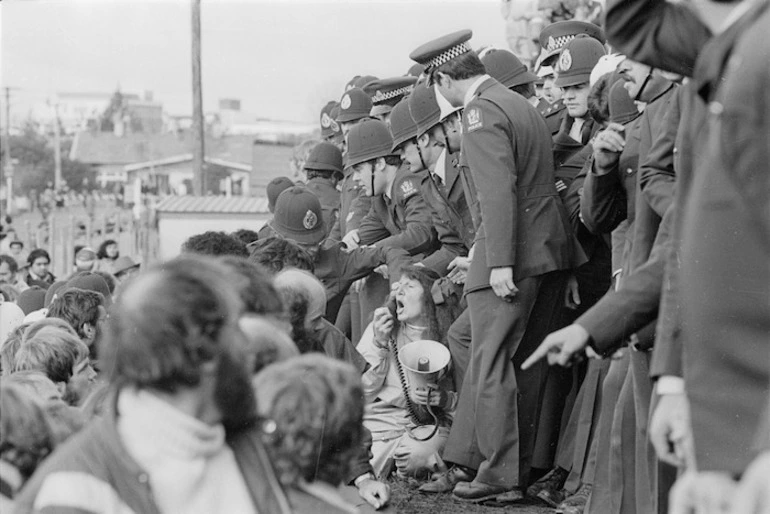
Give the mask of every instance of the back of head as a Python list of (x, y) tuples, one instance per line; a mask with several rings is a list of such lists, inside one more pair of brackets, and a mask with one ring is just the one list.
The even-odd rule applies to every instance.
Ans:
[(303, 249), (298, 245), (292, 241), (279, 237), (270, 237), (256, 242), (251, 248), (251, 253), (249, 260), (260, 265), (271, 273), (277, 273), (286, 267), (292, 267), (314, 272), (314, 265), (312, 257)]
[(182, 256), (149, 269), (130, 282), (119, 298), (103, 344), (100, 362), (111, 383), (152, 388), (172, 393), (183, 387), (194, 387), (200, 383), (203, 364), (214, 359), (238, 342), (242, 342), (234, 328), (242, 307), (236, 292), (230, 288), (226, 268), (215, 260), (201, 256)]
[(104, 306), (104, 298), (102, 294), (94, 291), (85, 290), (72, 287), (66, 287), (61, 290), (49, 307), (47, 317), (64, 319), (76, 331), (81, 338), (85, 336), (84, 329), (84, 325), (88, 324), (95, 327), (99, 321), (100, 315), (99, 307)]
[(4, 379), (0, 391), (0, 444), (3, 460), (8, 461), (15, 466), (25, 479), (29, 477), (41, 461), (50, 453), (54, 446), (51, 429), (43, 409), (40, 405), (32, 396), (17, 385), (6, 383)]
[(301, 479), (310, 482), (318, 480), (337, 486), (348, 472), (352, 456), (358, 452), (363, 434), (363, 393), (360, 378), (352, 366), (321, 355), (306, 355), (268, 366), (256, 376), (254, 383), (261, 414), (275, 421), (277, 430), (269, 450), (282, 482), (286, 484), (295, 484)]
[(229, 255), (239, 257), (248, 257), (248, 251), (245, 244), (236, 238), (224, 232), (208, 231), (204, 233), (192, 236), (186, 240), (182, 247), (182, 252), (186, 253), (213, 256), (222, 256)]
[(303, 270), (291, 268), (286, 268), (275, 276), (274, 283), (276, 289), (282, 295), (288, 292), (299, 294), (305, 297), (307, 303), (307, 319), (313, 321), (323, 316), (326, 310), (326, 290), (322, 283), (311, 273)]
[(238, 257), (224, 257), (221, 261), (228, 270), (230, 285), (239, 295), (245, 313), (261, 315), (273, 315), (278, 316), (282, 315), (283, 306), (269, 275), (261, 266), (246, 259)]
[(275, 209), (275, 204), (280, 193), (289, 188), (294, 186), (294, 182), (290, 178), (283, 176), (272, 179), (266, 188), (266, 192), (268, 200), (268, 207), (271, 214)]
[(14, 363), (14, 371), (21, 371), (30, 370), (43, 372), (53, 383), (67, 383), (72, 376), (75, 365), (88, 357), (89, 353), (88, 347), (79, 339), (68, 332), (59, 328), (49, 326), (42, 328), (32, 337), (23, 341), (15, 356)]
[(242, 228), (232, 233), (231, 235), (243, 243), (248, 246), (251, 243), (259, 239), (259, 234), (253, 230)]
[(106, 279), (100, 273), (92, 272), (82, 272), (77, 274), (66, 283), (66, 288), (75, 288), (87, 291), (99, 293), (103, 298), (103, 304), (106, 309), (112, 305), (112, 293)]

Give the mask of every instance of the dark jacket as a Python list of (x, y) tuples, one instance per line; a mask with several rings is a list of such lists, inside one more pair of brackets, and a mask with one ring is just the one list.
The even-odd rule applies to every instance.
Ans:
[(364, 193), (364, 188), (357, 182), (353, 178), (352, 174), (348, 174), (342, 182), (340, 197), (340, 208), (337, 220), (329, 236), (329, 240), (340, 242), (349, 231), (357, 229), (362, 219), (369, 211), (371, 203), (371, 198)]
[(362, 220), (358, 228), (361, 245), (375, 244), (380, 247), (396, 247), (404, 249), (411, 255), (432, 253), (435, 249), (437, 240), (436, 233), (431, 223), (431, 213), (421, 194), (421, 183), (425, 175), (415, 175), (404, 169), (399, 169), (391, 186), (390, 195), (380, 195), (372, 198), (370, 211)]
[(542, 117), (523, 97), (509, 90), (490, 77), (481, 84), (474, 99), (465, 107), (463, 119), (462, 157), (470, 170), (479, 197), (482, 225), (476, 235), (475, 252), (466, 282), (466, 292), (489, 287), (489, 278), (492, 267), (513, 267), (514, 280), (541, 275), (552, 271), (571, 268), (574, 264), (575, 247), (566, 213), (555, 186), (551, 136)]

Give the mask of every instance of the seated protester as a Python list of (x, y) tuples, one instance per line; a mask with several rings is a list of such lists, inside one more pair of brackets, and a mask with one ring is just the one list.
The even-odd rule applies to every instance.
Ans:
[(324, 353), (328, 356), (351, 364), (361, 375), (367, 367), (367, 361), (361, 356), (347, 337), (338, 329), (323, 317), (326, 307), (325, 289), (319, 280), (309, 272), (295, 269), (285, 269), (274, 278), (275, 286), (283, 300), (286, 310), (289, 314), (292, 325), (294, 340), (302, 354), (315, 351)]
[(271, 273), (274, 274), (279, 272), (286, 267), (290, 267), (314, 272), (314, 265), (313, 258), (301, 247), (291, 240), (285, 239), (279, 236), (271, 236), (265, 239), (261, 239), (251, 245), (250, 248), (251, 253), (249, 260), (262, 266)]
[(232, 233), (231, 236), (232, 236), (239, 240), (247, 246), (252, 243), (259, 239), (258, 233), (252, 230), (243, 228)]
[(399, 476), (413, 476), (424, 477), (444, 466), (440, 456), (448, 436), (452, 413), (457, 403), (457, 394), (451, 390), (451, 373), (446, 373), (437, 390), (431, 392), (429, 401), (432, 408), (438, 415), (439, 423), (436, 427), (425, 405), (428, 399), (425, 391), (417, 393), (406, 391), (400, 377), (400, 366), (396, 353), (410, 342), (428, 339), (445, 343), (447, 330), (459, 311), (455, 297), (450, 295), (440, 307), (434, 303), (432, 288), (439, 278), (436, 273), (425, 268), (413, 266), (404, 269), (391, 297), (396, 306), (394, 315), (386, 306), (375, 310), (374, 320), (366, 329), (357, 348), (372, 367), (362, 376), (367, 404), (363, 425), (372, 433), (374, 441), (372, 447), (372, 465), (377, 476), (385, 478), (394, 462)]
[(104, 296), (100, 293), (93, 291), (89, 291), (73, 287), (67, 287), (60, 291), (52, 302), (48, 310), (47, 317), (64, 319), (74, 329), (78, 336), (88, 347), (92, 357), (96, 356), (96, 342), (101, 339), (101, 324), (107, 317), (107, 312), (104, 306)]
[(283, 305), (267, 272), (260, 266), (240, 257), (227, 256), (219, 260), (229, 270), (229, 284), (238, 294), (243, 304), (244, 312), (249, 314), (275, 316), (279, 318), (283, 316)]
[[(289, 178), (284, 176), (277, 177), (270, 181), (266, 188), (266, 193), (268, 200), (268, 209), (271, 214), (275, 212), (276, 203), (279, 196), (283, 191), (294, 186), (294, 182)], [(272, 218), (258, 230), (258, 240), (265, 239), (276, 235), (271, 223)]]
[(254, 383), (259, 411), (262, 416), (275, 422), (276, 428), (268, 443), (268, 449), (280, 480), (287, 489), (293, 511), (297, 513), (352, 513), (359, 512), (342, 497), (341, 478), (349, 473), (350, 463), (359, 451), (363, 436), (363, 394), (358, 373), (348, 365), (322, 356), (306, 355), (268, 366), (255, 377)]
[[(254, 394), (244, 362), (245, 341), (237, 326), (243, 309), (237, 294), (228, 287), (227, 270), (213, 259), (188, 255), (149, 269), (130, 282), (119, 297), (103, 350), (104, 366), (114, 393), (110, 395), (111, 408), (60, 447), (37, 471), (18, 498), (19, 511), (55, 512), (76, 509), (86, 512), (204, 512), (217, 513), (244, 512), (285, 513), (292, 512), (263, 450)], [(104, 494), (92, 494), (95, 487)]]
[(88, 394), (96, 379), (96, 373), (91, 365), (87, 346), (80, 340), (69, 332), (55, 327), (42, 327), (31, 337), (24, 340), (15, 355), (13, 371), (20, 371), (31, 370), (43, 372), (50, 380), (56, 384), (62, 394), (62, 398), (68, 405), (78, 405)]
[(222, 256), (229, 255), (239, 257), (248, 257), (248, 251), (245, 244), (238, 239), (224, 232), (208, 231), (204, 233), (192, 236), (184, 242), (181, 249), (182, 253), (216, 256)]
[(51, 260), (48, 252), (42, 249), (35, 249), (28, 254), (27, 263), (28, 267), (24, 282), (29, 285), (34, 285), (34, 282), (41, 282), (49, 285), (53, 284), (56, 280), (55, 276), (49, 271)]
[(6, 383), (4, 379), (0, 391), (0, 512), (7, 513), (14, 512), (14, 497), (42, 461), (53, 450), (55, 443), (50, 426), (43, 408), (33, 396), (18, 385)]
[(357, 280), (367, 276), (382, 264), (386, 264), (392, 269), (397, 269), (410, 261), (406, 251), (400, 248), (392, 247), (357, 248), (352, 250), (341, 243), (337, 243), (327, 239), (325, 224), (322, 217), (322, 210), (318, 198), (305, 188), (294, 186), (280, 194), (276, 203), (275, 215), (271, 223), (277, 234), (293, 242), (310, 254), (315, 268), (314, 274), (324, 285), (326, 289), (327, 305), (325, 318), (331, 322), (335, 320), (343, 300), (351, 285)]

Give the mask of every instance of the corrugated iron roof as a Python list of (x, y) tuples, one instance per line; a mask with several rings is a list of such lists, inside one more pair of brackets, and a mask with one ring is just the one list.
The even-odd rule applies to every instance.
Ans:
[(200, 197), (192, 196), (170, 196), (161, 201), (156, 207), (157, 212), (178, 213), (231, 213), (235, 214), (252, 213), (256, 214), (269, 213), (267, 197), (241, 196), (233, 196), (229, 197), (223, 196)]

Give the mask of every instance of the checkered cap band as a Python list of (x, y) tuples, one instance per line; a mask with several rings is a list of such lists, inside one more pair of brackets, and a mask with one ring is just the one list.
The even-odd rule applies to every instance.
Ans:
[(471, 51), (471, 47), (465, 42), (458, 45), (456, 45), (446, 50), (434, 57), (426, 64), (427, 68), (435, 68), (440, 66), (452, 59)]
[(577, 34), (569, 34), (567, 35), (559, 36), (555, 38), (549, 38), (549, 40), (546, 49), (549, 52), (556, 50), (561, 48), (571, 41), (577, 37)]
[(410, 85), (390, 91), (383, 93), (379, 89), (376, 93), (372, 98), (372, 101), (375, 105), (397, 97), (406, 93), (412, 90), (413, 86)]

